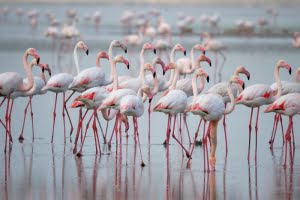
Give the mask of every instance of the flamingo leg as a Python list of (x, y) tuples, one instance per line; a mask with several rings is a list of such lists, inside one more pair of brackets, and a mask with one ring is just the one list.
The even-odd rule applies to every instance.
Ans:
[(140, 153), (141, 159), (141, 166), (144, 167), (145, 166), (142, 155), (141, 146), (139, 136), (138, 124), (137, 117), (133, 117), (133, 118), (135, 122), (135, 125), (136, 129), (135, 127), (136, 135), (137, 139)]
[(0, 104), (0, 108), (2, 106), (6, 99), (6, 97), (4, 97), (1, 102)]
[(175, 133), (175, 127), (177, 114), (176, 116), (175, 114), (174, 119), (173, 128), (172, 132), (172, 136), (176, 141), (182, 148), (186, 153), (186, 155), (189, 159), (190, 157), (190, 155), (188, 151), (187, 150), (180, 141), (176, 138)]
[[(66, 105), (65, 101), (63, 105), (64, 105), (65, 112), (66, 111), (69, 122), (71, 127), (70, 128), (70, 136), (72, 135), (73, 131), (73, 125), (70, 115), (66, 106)], [(71, 141), (71, 137), (70, 138)]]
[(9, 118), (9, 112), (10, 100), (10, 96), (8, 96), (7, 103), (5, 118), (6, 135), (5, 140), (5, 145), (4, 152), (6, 152), (7, 145), (7, 141), (8, 137), (6, 137), (10, 134), (9, 131), (8, 123), (10, 122), (8, 122)]
[[(107, 138), (108, 127), (109, 121), (107, 121), (106, 126), (105, 134), (105, 138)], [(108, 117), (110, 114), (110, 109), (108, 109)], [(105, 143), (106, 145), (106, 140)]]
[(289, 123), (285, 136), (285, 145), (284, 143), (285, 149), (285, 153), (284, 166), (283, 164), (284, 168), (286, 167), (287, 151), (287, 143), (290, 142), (291, 138), (291, 134), (292, 122), (292, 116), (290, 116), (289, 119)]
[(194, 139), (191, 150), (190, 157), (188, 161), (187, 166), (190, 166), (190, 160), (191, 160), (194, 149), (195, 144), (197, 139), (200, 127), (202, 120), (201, 118), (199, 125), (198, 123), (198, 125), (197, 129), (195, 133)]
[(73, 95), (75, 92), (74, 90), (65, 101), (65, 105)]
[(150, 144), (150, 140), (151, 128), (151, 102), (149, 102), (148, 107), (148, 144)]
[(184, 124), (186, 128), (188, 136), (189, 142), (191, 145), (191, 140), (189, 130), (187, 123), (186, 116), (187, 118), (186, 113), (184, 113), (183, 116)]
[(53, 113), (53, 123), (52, 132), (52, 136), (51, 143), (53, 143), (54, 131), (55, 125), (56, 113), (56, 109), (57, 99), (58, 93), (56, 93), (55, 96), (55, 101)]
[(249, 127), (248, 125), (249, 129), (249, 137), (248, 152), (248, 162), (250, 158), (250, 152), (251, 140), (251, 136), (252, 124), (251, 126), (252, 122), (253, 108), (251, 108), (251, 112), (250, 116)]
[(82, 151), (86, 137), (89, 126), (90, 123), (94, 115), (94, 114), (93, 112), (87, 123), (85, 132), (82, 144), (81, 143), (81, 147), (78, 153), (77, 154), (78, 157), (82, 156)]
[(282, 118), (281, 114), (279, 114), (280, 125), (281, 125), (282, 137), (283, 145), (284, 143), (284, 130), (283, 125)]
[(73, 154), (76, 154), (77, 150), (77, 145), (78, 141), (82, 126), (83, 121), (87, 114), (88, 110), (86, 110), (86, 111), (82, 117), (83, 118), (79, 118), (79, 121), (77, 129), (77, 133), (75, 139), (73, 151)]
[(62, 106), (63, 104), (62, 111), (63, 122), (64, 132), (64, 144), (66, 144), (66, 131), (65, 116), (65, 108), (64, 110), (65, 106), (64, 103), (65, 105), (65, 93), (63, 93), (63, 97)]
[(27, 110), (29, 106), (30, 100), (31, 99), (29, 99), (27, 104), (24, 110), (24, 115), (22, 127), (21, 133), (18, 139), (19, 139), (19, 140), (21, 143), (24, 139), (23, 135), (24, 131), (24, 129), (26, 118)]
[[(98, 148), (100, 151), (100, 155), (101, 153), (101, 149), (100, 142), (98, 134), (97, 126), (95, 126), (96, 136), (97, 138)], [(96, 119), (94, 120), (97, 120), (101, 130), (103, 137), (104, 135), (103, 131), (101, 125), (101, 124), (98, 117), (97, 110), (95, 110), (95, 117)], [(106, 138), (103, 139), (106, 140)]]
[[(225, 147), (226, 151), (225, 149), (226, 153), (226, 158), (228, 154), (228, 144), (227, 139), (226, 124), (226, 116), (224, 113), (223, 118), (223, 124), (225, 139)], [(225, 110), (227, 106), (227, 103), (225, 103)]]
[(170, 131), (171, 116), (169, 113), (168, 118), (167, 127), (166, 134), (166, 138), (163, 144), (164, 145), (168, 145), (169, 143), (169, 138), (168, 140), (170, 133), (171, 129)]
[(104, 142), (106, 145), (106, 137), (105, 137), (103, 129), (98, 116), (97, 111), (96, 113), (96, 118), (101, 131)]
[(108, 144), (109, 148), (111, 146), (111, 142), (115, 131), (116, 131), (118, 123), (119, 114), (117, 114), (115, 121), (114, 127), (110, 138)]
[(12, 98), (11, 103), (9, 114), (9, 120), (8, 118), (9, 122), (9, 130), (10, 142), (12, 142), (11, 126), (11, 118), (14, 102), (14, 98), (13, 100)]
[(204, 171), (206, 171), (206, 143), (205, 145), (206, 141), (205, 136), (206, 120), (204, 120), (203, 132), (202, 136), (203, 150), (204, 165)]
[(271, 150), (273, 147), (273, 143), (276, 135), (278, 120), (278, 114), (277, 112), (274, 116), (274, 120), (273, 125), (271, 137), (269, 141), (270, 146)]
[(257, 115), (256, 119), (255, 132), (256, 136), (255, 145), (255, 163), (257, 160), (257, 139), (258, 127), (258, 123), (259, 113), (260, 107), (258, 107), (257, 110)]
[(93, 122), (92, 127), (94, 135), (94, 139), (95, 145), (96, 154), (98, 154), (98, 150), (99, 140), (97, 128), (96, 123), (96, 110), (94, 110), (93, 115)]
[(291, 131), (292, 137), (293, 145), (295, 148), (295, 140), (294, 135), (293, 124), (293, 120), (291, 120), (292, 125), (291, 126)]
[(30, 110), (31, 120), (32, 132), (33, 136), (32, 134), (32, 139), (34, 142), (34, 134), (35, 136), (34, 131), (34, 124), (33, 115), (34, 115), (32, 107), (32, 96), (30, 96), (29, 99)]

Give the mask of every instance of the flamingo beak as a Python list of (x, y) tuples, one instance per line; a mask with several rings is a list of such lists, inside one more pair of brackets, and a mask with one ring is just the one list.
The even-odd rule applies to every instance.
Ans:
[(153, 102), (152, 101), (152, 98), (149, 98), (149, 103)]
[(37, 59), (37, 63), (38, 65), (40, 61), (40, 57), (35, 58)]
[(153, 51), (154, 53), (155, 55), (156, 53), (156, 49), (155, 47)]
[(250, 73), (247, 77), (248, 80), (250, 80)]
[(211, 68), (211, 60), (208, 58), (206, 58), (206, 60), (208, 63)]
[(206, 77), (207, 83), (209, 83), (209, 76)]
[(157, 77), (156, 76), (156, 72), (153, 73), (153, 78)]
[(291, 76), (292, 71), (291, 67), (290, 69), (289, 67), (289, 73)]
[(42, 72), (43, 74), (45, 70), (42, 66)]
[(245, 88), (245, 84), (243, 82), (242, 87), (243, 91)]
[(184, 50), (184, 56), (186, 56), (186, 50)]
[(90, 54), (89, 53), (89, 49), (86, 50), (86, 55)]

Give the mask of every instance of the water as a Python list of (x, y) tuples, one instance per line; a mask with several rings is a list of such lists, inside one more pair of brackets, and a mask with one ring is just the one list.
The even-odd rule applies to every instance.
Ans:
[[(300, 173), (299, 144), (299, 118), (295, 117), (294, 125), (296, 145), (294, 162), (292, 166), (288, 165), (287, 169), (283, 169), (283, 151), (281, 134), (279, 130), (273, 151), (269, 150), (268, 142), (272, 127), (273, 114), (261, 114), (259, 122), (258, 145), (258, 160), (256, 166), (254, 160), (254, 133), (252, 137), (252, 151), (250, 163), (247, 162), (249, 108), (237, 106), (234, 112), (227, 117), (228, 142), (229, 154), (225, 159), (225, 150), (223, 128), (219, 125), (216, 172), (208, 174), (203, 171), (203, 150), (200, 146), (195, 148), (191, 168), (186, 168), (187, 158), (183, 157), (179, 146), (173, 141), (168, 150), (160, 144), (164, 141), (167, 117), (160, 113), (152, 113), (151, 145), (148, 145), (147, 132), (147, 117), (146, 112), (139, 120), (143, 156), (147, 167), (141, 168), (139, 153), (134, 144), (131, 128), (127, 142), (125, 135), (122, 139), (122, 146), (113, 144), (111, 155), (96, 156), (92, 133), (90, 129), (83, 151), (84, 157), (78, 158), (72, 154), (72, 143), (63, 144), (63, 126), (61, 118), (61, 97), (59, 98), (57, 114), (57, 123), (53, 146), (50, 142), (52, 122), (52, 112), (54, 101), (54, 94), (48, 92), (46, 95), (33, 97), (35, 127), (35, 142), (31, 141), (31, 127), (29, 122), (25, 127), (25, 140), (23, 144), (19, 143), (17, 139), (21, 129), (25, 100), (20, 98), (15, 100), (15, 105), (12, 116), (12, 131), (14, 142), (9, 153), (0, 153), (0, 199), (158, 199), (297, 199), (300, 195)], [(291, 48), (291, 39), (286, 37), (272, 38), (219, 37), (228, 47), (226, 54), (227, 58), (223, 72), (223, 79), (229, 78), (235, 67), (240, 64), (248, 68), (251, 74), (251, 81), (246, 81), (246, 85), (257, 83), (273, 84), (273, 68), (277, 60), (283, 58), (296, 70), (299, 62), (299, 50)], [(29, 47), (36, 47), (41, 57), (41, 62), (50, 63), (57, 70), (56, 63), (53, 59), (51, 51), (51, 40), (43, 38), (42, 31), (47, 22), (41, 22), (35, 40), (32, 40), (27, 24), (18, 25), (16, 19), (10, 17), (8, 23), (2, 23), (0, 30), (1, 35), (0, 48), (1, 72), (10, 71), (17, 71), (23, 74), (22, 62), (21, 58), (24, 50)], [(80, 29), (87, 44), (90, 48), (90, 56), (80, 55), (80, 62), (84, 68), (94, 65), (97, 51), (107, 49), (110, 40), (123, 38), (117, 31), (110, 35), (108, 27), (101, 31), (98, 37), (93, 31), (93, 27), (81, 24)], [(246, 7), (231, 7), (211, 7), (199, 8), (211, 13), (215, 10), (224, 16), (224, 25), (239, 16), (243, 18), (253, 18), (263, 11), (263, 7), (254, 10)], [(130, 6), (117, 7), (102, 5), (98, 7), (103, 12), (105, 25), (117, 25), (120, 11)], [(299, 8), (283, 8), (277, 24), (282, 27), (286, 26), (285, 21), (289, 21), (292, 26), (298, 28), (294, 18)], [(71, 5), (41, 5), (34, 5), (39, 9), (56, 10), (58, 16), (63, 17), (63, 11)], [(173, 42), (180, 42), (189, 49), (191, 45), (199, 41), (196, 36), (182, 38), (175, 37)], [(176, 13), (176, 7), (160, 6), (165, 16), (170, 20)], [(192, 136), (197, 125), (198, 118), (189, 114), (188, 123)], [(74, 5), (82, 15), (96, 9), (92, 6)], [(137, 53), (133, 52), (128, 58), (133, 70), (137, 64)], [(65, 66), (72, 66), (70, 54), (64, 54), (62, 62)], [(74, 124), (77, 120), (78, 110), (69, 109)], [(186, 5), (182, 10), (187, 12), (196, 13), (197, 9)], [(294, 80), (283, 70), (280, 74), (283, 80)], [(120, 74), (135, 74), (137, 73), (120, 67)], [(203, 67), (212, 77), (213, 68)], [(184, 144), (188, 147), (186, 134), (184, 129)], [(104, 61), (103, 66), (109, 72), (108, 62)], [(207, 55), (214, 61), (214, 55), (208, 51)], [(4, 110), (3, 106), (0, 112), (3, 120)], [(150, 61), (153, 56), (149, 54), (146, 59)], [(38, 76), (39, 70), (34, 68), (34, 73)], [(33, 5), (21, 5), (29, 9)], [(101, 142), (101, 147), (106, 151), (106, 147)], [(285, 129), (287, 126), (287, 119), (284, 119)], [(0, 140), (0, 145), (3, 149), (3, 140)], [(31, 121), (28, 114), (27, 122)], [(137, 10), (142, 7), (134, 6)], [(175, 24), (174, 18), (170, 22)], [(1, 126), (0, 133), (4, 131)], [(211, 82), (206, 88), (211, 87)], [(109, 132), (111, 133), (112, 123)]]

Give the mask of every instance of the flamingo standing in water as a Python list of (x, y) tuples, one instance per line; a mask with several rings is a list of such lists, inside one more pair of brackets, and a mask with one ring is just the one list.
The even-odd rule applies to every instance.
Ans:
[[(87, 90), (84, 92), (78, 97), (75, 100), (72, 104), (71, 107), (79, 107), (84, 105), (78, 101), (80, 101), (86, 104), (91, 104), (96, 101), (94, 98), (98, 97), (97, 93), (100, 92), (99, 97), (99, 99), (97, 99), (97, 105), (100, 104), (97, 108), (103, 103), (103, 99), (102, 96), (106, 97), (105, 98), (109, 96), (108, 93), (103, 90), (107, 91), (106, 88), (100, 87), (96, 87)], [(112, 72), (113, 84), (115, 89), (115, 91), (118, 86), (118, 77), (116, 67), (116, 63), (124, 63), (127, 67), (129, 70), (129, 63), (123, 56), (119, 55), (117, 56), (111, 60), (111, 68)], [(83, 121), (86, 115), (88, 110), (84, 113), (84, 114), (79, 120), (77, 132), (75, 139), (73, 153), (75, 154), (77, 150), (77, 144), (81, 127)], [(96, 107), (96, 104), (93, 104), (93, 106), (88, 106), (91, 107)], [(93, 102), (85, 102), (89, 100)]]
[(255, 162), (257, 159), (257, 140), (258, 124), (259, 112), (260, 106), (272, 103), (272, 102), (282, 95), (282, 88), (280, 79), (279, 74), (279, 69), (282, 68), (289, 70), (290, 75), (291, 73), (291, 67), (287, 62), (283, 60), (279, 60), (276, 65), (274, 71), (274, 76), (278, 87), (278, 91), (276, 95), (274, 95), (272, 90), (270, 86), (265, 84), (255, 84), (248, 87), (238, 96), (236, 100), (236, 104), (242, 104), (246, 106), (251, 108), (250, 120), (249, 125), (249, 136), (248, 157), (248, 162), (250, 158), (251, 131), (252, 129), (251, 122), (252, 124), (252, 119), (253, 109), (257, 107), (257, 112), (255, 128), (256, 137), (255, 146)]
[[(204, 46), (206, 50), (214, 52), (215, 56), (215, 67), (216, 65), (214, 72), (214, 83), (218, 83), (218, 82), (222, 81), (222, 77), (221, 77), (224, 64), (226, 60), (225, 54), (223, 52), (226, 48), (226, 46), (220, 41), (212, 38), (212, 37), (209, 33), (205, 32), (200, 34), (201, 39), (206, 38), (208, 39), (204, 42)], [(218, 66), (218, 54), (219, 54), (223, 57), (223, 61), (221, 65), (222, 66)], [(218, 77), (217, 79), (217, 75), (218, 73)]]
[[(66, 143), (65, 116), (65, 110), (66, 112), (68, 117), (71, 125), (71, 134), (73, 130), (73, 127), (70, 116), (66, 107), (66, 101), (65, 94), (68, 89), (69, 89), (69, 85), (73, 82), (74, 79), (72, 75), (67, 73), (58, 73), (60, 74), (56, 74), (50, 78), (45, 86), (43, 87), (42, 91), (50, 91), (55, 93), (55, 100), (53, 114), (53, 121), (52, 132), (51, 143), (53, 143), (56, 114), (56, 109), (57, 99), (58, 93), (63, 93), (63, 105), (62, 112), (64, 128), (64, 143)], [(77, 50), (78, 48), (85, 51), (88, 56), (88, 47), (81, 41), (79, 41), (76, 45), (74, 51), (75, 65), (78, 72), (79, 70), (79, 66), (77, 56)]]
[(291, 93), (284, 95), (275, 100), (273, 103), (268, 106), (264, 112), (273, 112), (288, 116), (289, 118), (289, 124), (285, 134), (285, 152), (284, 167), (286, 167), (287, 151), (287, 146), (289, 142), (290, 146), (290, 156), (292, 160), (292, 156), (293, 157), (291, 149), (291, 133), (293, 134), (293, 116), (299, 114), (300, 112), (300, 94), (298, 93)]
[[(15, 72), (7, 72), (0, 74), (0, 96), (4, 96), (4, 98), (1, 104), (7, 99), (7, 104), (5, 118), (6, 124), (5, 122), (6, 134), (6, 139), (4, 151), (6, 152), (7, 140), (7, 136), (11, 137), (9, 138), (12, 143), (12, 139), (10, 131), (11, 131), (10, 126), (12, 107), (13, 109), (14, 100), (12, 100), (11, 99), (10, 95), (14, 92), (25, 92), (30, 90), (33, 86), (33, 82), (34, 82), (32, 74), (32, 70), (30, 66), (28, 64), (27, 59), (29, 55), (34, 57), (39, 64), (40, 57), (34, 48), (30, 48), (25, 51), (25, 52), (23, 56), (23, 64), (28, 80), (27, 84), (21, 75)], [(10, 106), (10, 101), (12, 101), (11, 104)]]
[[(235, 105), (234, 98), (231, 85), (234, 83), (239, 84), (244, 88), (244, 82), (235, 75), (227, 82), (227, 90), (231, 103), (229, 107), (225, 108), (225, 104), (221, 95), (212, 93), (199, 95), (199, 97), (197, 93), (196, 86), (194, 83), (194, 97), (193, 101), (186, 110), (186, 112), (192, 112), (193, 114), (200, 115), (203, 120), (204, 118), (204, 123), (209, 120), (210, 122), (206, 136), (205, 135), (205, 123), (204, 126), (203, 138), (204, 148), (204, 170), (206, 170), (205, 164), (207, 159), (208, 172), (209, 171), (208, 154), (206, 158), (206, 154), (208, 153), (207, 148), (206, 138), (209, 134), (211, 142), (210, 160), (209, 161), (214, 172), (215, 166), (215, 154), (217, 142), (217, 129), (218, 123), (224, 114), (230, 114), (234, 109)], [(191, 154), (192, 155), (195, 143), (198, 135), (198, 130), (195, 134), (194, 142), (192, 147)], [(189, 159), (188, 164), (189, 166), (190, 161)]]
[[(18, 139), (19, 139), (20, 142), (23, 142), (24, 138), (24, 129), (26, 118), (27, 110), (29, 106), (30, 108), (31, 119), (32, 125), (32, 131), (33, 135), (32, 139), (34, 140), (34, 131), (33, 116), (32, 103), (32, 99), (34, 95), (41, 95), (46, 93), (46, 91), (42, 91), (42, 89), (45, 85), (47, 82), (44, 72), (45, 70), (48, 71), (49, 76), (51, 76), (51, 70), (48, 64), (40, 63), (39, 64), (40, 68), (41, 66), (42, 72), (40, 73), (40, 77), (36, 76), (34, 78), (34, 84), (32, 88), (28, 91), (22, 94), (22, 96), (27, 97), (28, 95), (28, 102), (24, 110), (24, 116), (22, 128), (21, 133)], [(19, 95), (17, 91), (16, 93), (13, 93), (12, 96), (17, 95)]]
[[(281, 81), (282, 85), (282, 95), (285, 95), (291, 93), (300, 93), (300, 69), (299, 67), (295, 74), (295, 82), (283, 81)], [(273, 148), (273, 145), (275, 138), (277, 130), (277, 126), (280, 119), (281, 127), (282, 131), (283, 141), (284, 142), (282, 119), (282, 118), (280, 113), (276, 113), (274, 117), (274, 120), (272, 132), (270, 140), (269, 139), (270, 148)], [(278, 88), (276, 83), (273, 83), (271, 86), (273, 93), (277, 93), (278, 92)], [(294, 134), (293, 136), (293, 146), (295, 142), (294, 139)]]
[[(225, 101), (225, 109), (227, 105), (230, 101), (230, 98), (227, 91), (227, 82), (222, 82), (216, 84), (210, 88), (209, 89), (207, 92), (208, 93), (213, 93), (221, 95), (223, 98), (224, 103)], [(239, 66), (235, 69), (234, 74), (234, 75), (239, 76), (239, 74), (245, 74), (248, 80), (250, 80), (250, 74), (248, 70), (244, 67), (243, 66)], [(227, 157), (228, 149), (227, 141), (226, 126), (226, 116), (224, 113), (223, 122), (224, 131), (225, 137), (225, 141), (226, 155)], [(231, 85), (234, 98), (238, 97), (237, 96), (239, 87), (236, 87), (239, 85), (233, 84)], [(240, 94), (243, 91), (239, 91)]]

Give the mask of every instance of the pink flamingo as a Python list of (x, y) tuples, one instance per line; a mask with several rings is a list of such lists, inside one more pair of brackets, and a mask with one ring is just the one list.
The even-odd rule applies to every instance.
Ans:
[[(56, 109), (57, 99), (58, 93), (63, 93), (63, 104), (62, 113), (64, 128), (64, 143), (66, 143), (65, 116), (65, 110), (66, 112), (71, 125), (71, 134), (73, 130), (73, 126), (70, 117), (69, 113), (66, 107), (66, 103), (65, 92), (69, 89), (69, 85), (73, 82), (74, 79), (72, 75), (67, 73), (58, 73), (60, 74), (56, 74), (49, 79), (47, 83), (43, 88), (42, 91), (50, 91), (55, 93), (55, 100), (53, 114), (53, 121), (52, 132), (51, 143), (53, 143), (56, 114)], [(79, 70), (79, 66), (77, 56), (77, 48), (84, 50), (88, 56), (88, 47), (81, 41), (79, 41), (76, 45), (74, 51), (75, 65), (77, 69), (78, 72)]]
[[(4, 98), (1, 104), (7, 99), (7, 105), (5, 117), (6, 125), (5, 123), (6, 131), (6, 137), (9, 136), (10, 138), (11, 143), (12, 141), (10, 130), (10, 122), (11, 112), (13, 107), (14, 101), (10, 96), (13, 92), (25, 92), (30, 90), (33, 86), (33, 82), (34, 82), (32, 74), (32, 70), (30, 66), (28, 64), (27, 59), (29, 55), (34, 57), (39, 64), (40, 57), (34, 48), (30, 48), (25, 51), (25, 52), (23, 56), (23, 64), (28, 80), (27, 84), (24, 81), (22, 75), (19, 74), (15, 72), (7, 72), (0, 74), (0, 96), (4, 96)], [(6, 139), (5, 147), (4, 151), (6, 151), (7, 141)], [(10, 104), (10, 100), (11, 102), (12, 100), (11, 105)]]
[(236, 100), (236, 104), (242, 104), (246, 106), (251, 108), (250, 120), (249, 125), (249, 137), (248, 156), (248, 160), (249, 162), (250, 154), (251, 134), (252, 126), (251, 126), (253, 110), (256, 106), (257, 108), (257, 112), (255, 128), (256, 137), (255, 146), (255, 162), (257, 159), (257, 138), (258, 124), (259, 112), (260, 106), (271, 103), (279, 97), (281, 96), (282, 92), (281, 82), (280, 79), (279, 74), (279, 70), (280, 68), (284, 68), (288, 69), (290, 74), (291, 74), (291, 66), (283, 60), (279, 60), (276, 65), (274, 71), (274, 75), (276, 82), (278, 86), (278, 91), (276, 95), (274, 95), (272, 90), (270, 86), (265, 84), (255, 84), (248, 87), (238, 96)]
[[(285, 95), (291, 93), (300, 93), (300, 69), (299, 67), (295, 74), (295, 82), (283, 81), (281, 81), (282, 87), (282, 95)], [(280, 113), (276, 113), (274, 117), (274, 121), (273, 126), (271, 137), (269, 141), (270, 145), (270, 148), (273, 148), (273, 145), (277, 130), (277, 126), (280, 119), (282, 131), (282, 135), (284, 138), (283, 133), (283, 131), (282, 118)], [(278, 92), (278, 88), (276, 83), (273, 83), (271, 86), (273, 93), (277, 93)], [(293, 146), (295, 141), (293, 139)], [(283, 137), (283, 141), (284, 143), (284, 139)]]
[[(24, 110), (24, 116), (22, 128), (21, 133), (18, 139), (19, 139), (20, 142), (23, 142), (24, 138), (23, 132), (24, 134), (24, 129), (26, 118), (27, 111), (28, 107), (30, 107), (31, 121), (33, 137), (32, 138), (34, 141), (34, 131), (33, 116), (32, 103), (32, 99), (34, 95), (41, 95), (46, 93), (46, 91), (42, 91), (42, 89), (45, 85), (47, 82), (44, 73), (45, 70), (48, 71), (49, 76), (51, 76), (51, 70), (48, 64), (40, 63), (39, 64), (40, 68), (41, 66), (42, 72), (40, 73), (40, 77), (36, 76), (34, 78), (34, 84), (32, 88), (28, 91), (22, 94), (23, 97), (29, 96), (28, 101)], [(12, 96), (17, 95), (18, 92), (14, 93), (13, 92)], [(30, 63), (30, 65), (33, 64), (35, 63)]]
[(158, 112), (162, 112), (168, 114), (168, 120), (165, 145), (169, 145), (170, 128), (171, 124), (172, 116), (174, 116), (174, 122), (173, 127), (172, 136), (179, 144), (186, 153), (186, 157), (190, 157), (190, 155), (188, 151), (183, 145), (176, 137), (174, 133), (175, 133), (175, 127), (176, 117), (178, 113), (182, 113), (185, 109), (187, 104), (187, 95), (181, 90), (179, 90), (175, 89), (177, 80), (178, 80), (179, 72), (175, 63), (168, 63), (170, 64), (166, 65), (163, 71), (165, 72), (170, 69), (174, 69), (175, 70), (175, 74), (173, 79), (172, 84), (168, 91), (166, 92), (162, 98), (160, 98), (153, 110), (153, 111)]
[[(221, 95), (223, 98), (224, 103), (225, 101), (225, 109), (227, 105), (230, 101), (230, 98), (227, 91), (227, 82), (216, 83), (215, 85), (208, 89), (207, 93), (213, 93)], [(238, 74), (245, 74), (248, 80), (250, 80), (250, 74), (248, 70), (244, 67), (242, 66), (238, 66), (235, 70), (233, 75), (238, 76), (240, 75)], [(226, 155), (227, 157), (228, 149), (227, 141), (226, 126), (226, 115), (224, 115), (223, 119), (223, 123), (225, 138)], [(233, 84), (232, 85), (232, 91), (235, 99), (237, 96), (239, 87), (236, 87), (239, 85)], [(240, 94), (243, 91), (239, 91)]]
[[(230, 114), (234, 109), (235, 105), (234, 98), (231, 85), (234, 83), (238, 84), (244, 87), (244, 82), (235, 75), (227, 82), (227, 91), (230, 99), (230, 103), (231, 103), (229, 107), (225, 108), (225, 104), (223, 100), (223, 97), (218, 94), (211, 93), (207, 94), (198, 95), (196, 88), (196, 84), (194, 84), (194, 97), (193, 101), (186, 110), (186, 112), (191, 112), (196, 115), (200, 115), (204, 122), (203, 142), (204, 146), (204, 170), (206, 170), (206, 162), (209, 172), (209, 161), (211, 165), (214, 172), (215, 168), (215, 154), (217, 142), (217, 126), (219, 121), (224, 114)], [(210, 158), (208, 162), (208, 154), (206, 138), (208, 135), (210, 138), (211, 143)], [(197, 137), (199, 128), (198, 129), (195, 134), (194, 142), (191, 151), (191, 155), (192, 155)], [(205, 135), (205, 129), (206, 121), (210, 121), (206, 136)], [(188, 165), (191, 163), (189, 158)]]
[(268, 113), (269, 112), (273, 112), (288, 116), (289, 118), (289, 124), (285, 134), (285, 154), (284, 167), (286, 167), (287, 152), (287, 148), (288, 142), (290, 145), (290, 156), (292, 160), (292, 156), (293, 157), (291, 149), (291, 132), (293, 135), (293, 116), (299, 114), (300, 112), (300, 94), (298, 93), (291, 93), (284, 95), (275, 100), (273, 103), (268, 106), (264, 112)]

